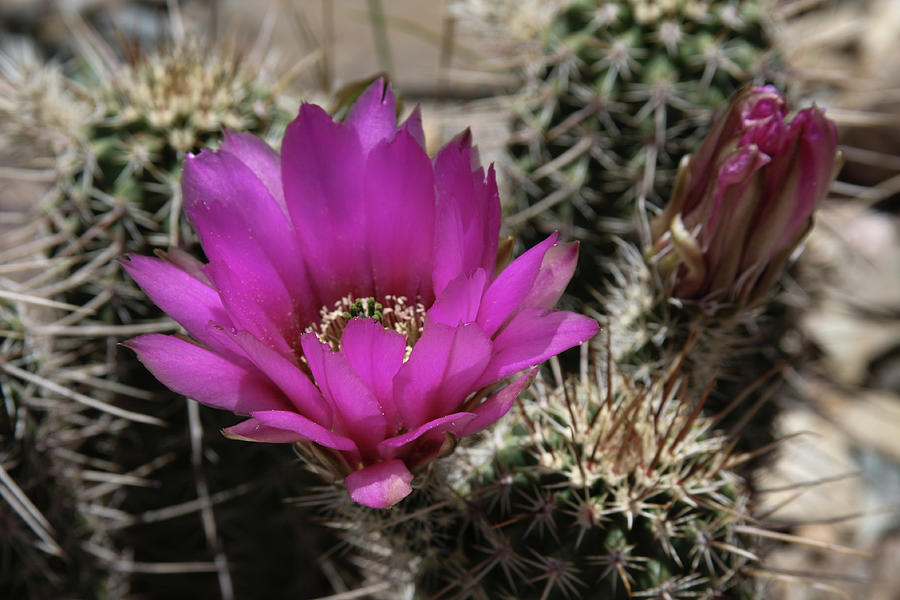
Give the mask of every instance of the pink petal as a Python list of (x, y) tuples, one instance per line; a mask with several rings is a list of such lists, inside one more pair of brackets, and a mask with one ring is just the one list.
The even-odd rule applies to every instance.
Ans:
[(389, 508), (410, 494), (412, 490), (410, 483), (414, 477), (401, 460), (391, 460), (372, 465), (348, 475), (344, 481), (352, 500), (360, 504), (373, 508)]
[(172, 264), (192, 277), (212, 288), (212, 284), (203, 272), (204, 263), (185, 250), (175, 247), (169, 247), (166, 251), (158, 250), (154, 252), (157, 256), (166, 262)]
[(469, 324), (453, 327), (427, 320), (421, 337), (416, 344), (408, 361), (402, 365), (395, 379), (394, 395), (404, 425), (411, 430), (431, 420), (455, 412), (469, 394), (478, 389), (475, 384), (490, 359), (492, 346), (490, 339), (477, 324)]
[(490, 164), (486, 174), (480, 166), (473, 170), (472, 174), (479, 199), (483, 235), (486, 241), (479, 262), (479, 266), (483, 267), (488, 274), (496, 273), (497, 257), (501, 219), (500, 200), (494, 165)]
[(405, 131), (413, 137), (422, 148), (426, 148), (420, 108), (417, 105), (400, 128), (401, 131)]
[(494, 394), (486, 401), (471, 410), (477, 417), (463, 425), (457, 434), (461, 437), (476, 433), (491, 425), (508, 412), (518, 395), (533, 382), (539, 369), (535, 368), (520, 377)]
[(282, 178), (287, 206), (299, 237), (299, 245), (321, 302), (318, 307), (329, 305), (349, 293), (358, 298), (375, 295), (366, 241), (364, 180), (365, 172), (365, 154), (353, 126), (333, 122), (330, 116), (318, 106), (306, 104), (301, 107), (299, 115), (287, 128), (282, 147)]
[(488, 366), (478, 382), (478, 387), (488, 385), (526, 368), (532, 367), (567, 349), (580, 344), (594, 336), (601, 329), (593, 319), (567, 311), (550, 311), (545, 309), (529, 308), (519, 311), (494, 338), (494, 353)]
[(181, 324), (193, 337), (209, 346), (216, 351), (229, 352), (228, 348), (222, 346), (207, 334), (206, 324), (212, 321), (224, 327), (232, 327), (232, 321), (222, 304), (222, 300), (214, 289), (172, 264), (163, 260), (136, 255), (130, 255), (119, 262), (122, 266), (158, 307)]
[(773, 249), (773, 255), (788, 246), (801, 232), (818, 203), (824, 199), (836, 174), (835, 170), (837, 146), (837, 134), (835, 124), (828, 120), (820, 109), (815, 107), (801, 110), (790, 124), (791, 131), (796, 131), (800, 138), (800, 144), (796, 167), (799, 171), (797, 193), (792, 204), (793, 209)]
[(375, 445), (385, 438), (387, 421), (372, 389), (356, 374), (343, 354), (333, 352), (316, 338), (315, 334), (307, 333), (302, 336), (301, 344), (315, 382), (326, 398), (330, 399), (334, 408), (343, 424), (343, 432), (357, 443), (364, 457), (374, 450)]
[(439, 296), (449, 282), (462, 274), (468, 275), (481, 266), (491, 276), (495, 270), (500, 220), (499, 198), (493, 168), (489, 169), (486, 179), (481, 169), (473, 170), (472, 163), (474, 152), (471, 146), (471, 134), (467, 131), (456, 138), (440, 151), (435, 159), (435, 179), (438, 196), (436, 220), (433, 280), (435, 297)]
[(531, 291), (521, 304), (521, 308), (550, 308), (555, 306), (572, 277), (576, 267), (579, 249), (578, 241), (550, 247), (544, 256), (540, 269)]
[(392, 459), (402, 454), (404, 448), (416, 441), (426, 434), (430, 434), (430, 437), (442, 439), (445, 431), (455, 432), (465, 428), (476, 417), (476, 413), (466, 412), (458, 412), (430, 421), (407, 433), (384, 440), (378, 444), (378, 452), (384, 459)]
[(211, 262), (226, 265), (257, 300), (268, 316), (289, 339), (297, 336), (297, 323), (317, 319), (322, 304), (311, 291), (294, 228), (261, 181), (239, 158), (227, 152), (205, 151), (195, 157), (188, 157), (184, 165), (183, 186), (186, 212), (200, 236), (204, 251)]
[(428, 310), (428, 317), (437, 322), (452, 326), (456, 326), (460, 324), (474, 322), (478, 314), (484, 292), (487, 276), (484, 270), (479, 268), (471, 276), (461, 275), (447, 285), (441, 295)]
[(557, 240), (559, 234), (553, 233), (541, 243), (531, 248), (505, 268), (486, 290), (480, 307), (477, 321), (489, 336), (493, 336), (500, 327), (506, 322), (532, 290), (547, 251)]
[(245, 353), (249, 360), (276, 385), (280, 388), (297, 411), (313, 421), (327, 428), (333, 425), (333, 410), (315, 386), (299, 368), (284, 356), (261, 342), (247, 331), (226, 332), (222, 330), (221, 334), (232, 337)]
[(254, 135), (244, 132), (233, 132), (226, 129), (221, 146), (222, 150), (234, 155), (246, 165), (263, 184), (286, 216), (288, 215), (285, 203), (281, 179), (281, 163), (279, 155), (266, 143)]
[(431, 162), (424, 150), (407, 132), (400, 130), (392, 140), (379, 143), (370, 153), (366, 167), (364, 191), (365, 199), (359, 210), (366, 210), (367, 247), (375, 286), (375, 296), (381, 298), (389, 294), (420, 300), (427, 305), (432, 301), (431, 269), (434, 240), (435, 205), (434, 175)]
[(172, 390), (207, 405), (243, 414), (258, 410), (289, 408), (289, 404), (282, 394), (260, 373), (253, 369), (236, 364), (208, 350), (176, 337), (159, 334), (146, 334), (130, 340), (124, 344), (136, 352), (139, 359), (155, 377)]
[(384, 78), (379, 78), (368, 87), (359, 97), (354, 104), (345, 120), (346, 124), (350, 125), (356, 130), (364, 153), (368, 154), (376, 145), (383, 141), (392, 139), (397, 130), (396, 123), (397, 118), (395, 97), (389, 85), (385, 86)]
[(235, 440), (270, 443), (293, 443), (307, 440), (308, 438), (294, 431), (267, 426), (252, 417), (235, 425), (221, 430), (222, 434), (227, 438)]
[(704, 248), (708, 247), (711, 239), (718, 230), (720, 220), (736, 207), (726, 205), (726, 197), (754, 201), (754, 197), (747, 198), (745, 192), (751, 186), (755, 174), (770, 162), (770, 157), (760, 152), (756, 146), (747, 146), (738, 149), (726, 158), (716, 177), (715, 196), (710, 208), (709, 216), (702, 221), (701, 236)]
[[(259, 281), (247, 280), (234, 273), (224, 262), (208, 263), (204, 268), (205, 273), (213, 283), (236, 329), (246, 330), (283, 354), (288, 356), (294, 351), (287, 341), (296, 339), (298, 327), (296, 323), (290, 328), (285, 322), (290, 318), (290, 312), (284, 312), (287, 302), (283, 300), (285, 289), (281, 289), (261, 287)], [(271, 299), (267, 294), (272, 293)]]
[(353, 371), (371, 388), (384, 414), (389, 430), (398, 424), (397, 410), (393, 396), (393, 379), (402, 364), (406, 350), (406, 341), (403, 335), (386, 329), (380, 324), (371, 319), (354, 318), (350, 320), (343, 332), (341, 340), (341, 352), (346, 358)]
[(350, 439), (332, 432), (318, 424), (295, 412), (287, 410), (264, 410), (251, 413), (252, 417), (265, 426), (297, 433), (306, 439), (326, 447), (342, 451), (355, 452), (357, 448), (355, 443)]

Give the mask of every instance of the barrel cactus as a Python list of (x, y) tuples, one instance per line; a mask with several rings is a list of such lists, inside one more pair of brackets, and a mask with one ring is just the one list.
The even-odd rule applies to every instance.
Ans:
[(460, 448), (420, 477), (415, 493), (389, 515), (355, 506), (331, 495), (323, 505), (327, 518), (358, 551), (366, 586), (379, 598), (518, 598), (522, 599), (668, 597), (751, 598), (756, 584), (748, 569), (757, 562), (758, 540), (752, 534), (748, 483), (733, 469), (743, 458), (731, 452), (731, 440), (716, 431), (716, 422), (700, 413), (706, 396), (691, 397), (676, 365), (647, 385), (620, 375), (617, 366), (595, 365), (584, 347), (581, 374), (556, 383), (540, 378), (517, 411), (476, 444)]
[[(609, 255), (612, 236), (632, 233), (639, 200), (660, 206), (668, 197), (680, 158), (694, 149), (707, 130), (712, 116), (741, 85), (778, 76), (773, 67), (776, 55), (767, 34), (765, 0), (674, 0), (670, 2), (573, 0), (559, 9), (543, 34), (543, 58), (527, 68), (525, 91), (513, 97), (514, 131), (509, 148), (513, 165), (511, 173), (517, 191), (509, 224), (520, 229), (526, 237), (553, 230), (584, 241), (587, 255)], [(586, 259), (581, 280), (596, 286), (598, 264)]]

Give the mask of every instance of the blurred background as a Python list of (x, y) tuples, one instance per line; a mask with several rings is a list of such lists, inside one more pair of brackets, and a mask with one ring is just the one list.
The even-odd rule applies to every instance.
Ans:
[[(112, 137), (125, 108), (156, 84), (189, 96), (198, 79), (191, 72), (171, 74), (221, 53), (219, 71), (198, 94), (227, 88), (253, 106), (254, 122), (243, 124), (272, 141), (302, 101), (318, 102), (339, 112), (374, 75), (386, 73), (407, 111), (420, 104), (431, 152), (469, 126), (485, 160), (498, 163), (505, 203), (515, 185), (507, 149), (514, 132), (510, 110), (545, 42), (549, 2), (496, 0), (279, 0), (243, 1), (5, 0), (0, 4), (0, 243), (0, 301), (19, 302), (15, 285), (65, 263), (65, 252), (50, 263), (34, 259), (35, 244), (57, 226), (57, 237), (42, 247), (60, 248), (73, 232), (71, 223), (45, 224), (47, 194), (59, 188), (60, 156), (69, 134), (101, 112)], [(219, 439), (228, 417), (168, 397), (151, 383), (118, 373), (119, 388), (101, 381), (119, 369), (123, 348), (99, 341), (90, 367), (67, 370), (68, 383), (53, 370), (76, 364), (90, 333), (45, 312), (71, 309), (48, 302), (31, 304), (27, 317), (7, 318), (0, 353), (6, 412), (0, 419), (0, 598), (356, 598), (341, 573), (353, 568), (314, 513), (287, 499), (306, 495), (315, 484), (284, 449), (262, 449)], [(800, 296), (813, 281), (794, 344), (805, 347), (809, 361), (787, 367), (786, 381), (793, 391), (772, 418), (778, 444), (757, 477), (758, 513), (778, 522), (784, 538), (767, 561), (774, 599), (842, 598), (900, 600), (900, 238), (900, 2), (893, 0), (782, 0), (774, 4), (768, 27), (798, 105), (816, 102), (837, 123), (846, 163), (807, 243), (794, 290)], [(121, 164), (144, 177), (147, 187), (169, 185), (178, 172), (145, 174), (140, 156), (184, 152), (203, 142), (213, 129), (169, 129), (163, 142), (152, 141), (153, 131), (133, 131), (143, 143), (121, 149)], [(148, 227), (152, 247), (192, 235), (178, 227), (177, 207), (162, 199), (146, 216), (150, 223), (174, 219), (174, 228)], [(44, 372), (23, 365), (20, 343), (39, 326), (48, 337)], [(93, 397), (98, 388), (129, 415), (65, 411), (63, 402)], [(122, 422), (155, 428), (142, 414), (166, 421), (164, 433), (131, 436)], [(129, 69), (160, 49), (175, 49), (137, 76)], [(100, 85), (114, 89), (112, 104), (101, 108), (91, 94)], [(98, 243), (98, 254), (116, 242), (93, 233), (71, 239)], [(96, 332), (122, 339), (143, 329)], [(102, 166), (106, 158), (92, 146), (90, 160)], [(82, 285), (94, 272), (73, 270)], [(125, 228), (123, 248), (138, 234)], [(62, 425), (45, 416), (62, 409)], [(161, 110), (147, 105), (150, 125)], [(48, 121), (64, 134), (45, 135)], [(857, 554), (834, 551), (839, 546), (859, 550)], [(11, 399), (32, 398), (21, 406)]]

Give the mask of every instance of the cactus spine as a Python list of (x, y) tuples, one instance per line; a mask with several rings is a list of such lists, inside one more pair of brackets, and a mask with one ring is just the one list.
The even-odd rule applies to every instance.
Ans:
[(373, 592), (383, 582), (405, 582), (376, 594), (380, 598), (518, 598), (522, 599), (668, 597), (690, 594), (706, 597), (747, 597), (755, 584), (743, 571), (746, 565), (756, 562), (755, 540), (740, 529), (749, 522), (750, 498), (746, 482), (733, 468), (742, 458), (731, 453), (731, 441), (716, 431), (714, 421), (700, 414), (705, 397), (691, 398), (677, 367), (646, 385), (593, 363), (584, 347), (581, 376), (570, 376), (557, 383), (539, 379), (528, 398), (478, 444), (462, 448), (421, 476), (416, 495), (387, 515), (329, 497), (327, 513), (347, 541), (360, 549), (360, 565)]

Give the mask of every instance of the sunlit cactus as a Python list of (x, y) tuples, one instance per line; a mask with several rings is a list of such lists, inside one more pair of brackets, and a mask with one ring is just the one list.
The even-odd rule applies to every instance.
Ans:
[[(709, 127), (712, 115), (740, 87), (756, 80), (772, 78), (775, 54), (766, 32), (765, 0), (719, 1), (674, 0), (670, 2), (574, 0), (563, 5), (543, 33), (544, 57), (528, 69), (526, 89), (513, 98), (514, 130), (510, 150), (514, 166), (511, 173), (516, 194), (510, 223), (521, 229), (525, 237), (555, 230), (584, 242), (587, 255), (609, 254), (612, 236), (632, 233), (640, 200), (661, 206), (668, 197), (677, 165), (683, 156), (693, 150)], [(582, 266), (582, 282), (596, 287), (597, 264), (589, 257)]]
[[(759, 82), (779, 82), (778, 58), (767, 34), (768, 0), (465, 0), (455, 14), (505, 25), (519, 42), (540, 38), (541, 59), (528, 66), (526, 86), (514, 95), (506, 204), (508, 229), (529, 247), (552, 231), (581, 244), (552, 241), (507, 272), (513, 237), (496, 248), (500, 209), (468, 208), (454, 228), (446, 208), (465, 198), (472, 177), (489, 188), (477, 198), (497, 200), (493, 170), (479, 174), (469, 132), (451, 142), (460, 186), (450, 188), (425, 149), (417, 110), (398, 135), (391, 91), (350, 86), (345, 96), (368, 106), (356, 114), (339, 96), (333, 116), (317, 109), (293, 130), (303, 169), (293, 169), (265, 147), (268, 173), (257, 173), (259, 154), (232, 152), (238, 139), (260, 151), (259, 139), (223, 131), (250, 132), (275, 147), (298, 101), (281, 108), (280, 83), (233, 45), (180, 34), (151, 50), (113, 50), (78, 22), (71, 23), (78, 53), (65, 70), (23, 45), (0, 52), (0, 143), (8, 152), (0, 177), (37, 180), (32, 220), (17, 223), (0, 255), (0, 519), (1, 597), (150, 597), (171, 584), (147, 581), (163, 572), (181, 596), (217, 588), (221, 597), (318, 595), (309, 581), (328, 578), (336, 596), (396, 600), (758, 599), (769, 536), (760, 516), (748, 466), (768, 449), (770, 418), (757, 419), (778, 388), (787, 353), (780, 337), (793, 321), (776, 283), (804, 239), (839, 162), (834, 126), (813, 106), (792, 117), (778, 91)], [(428, 273), (451, 249), (484, 262), (455, 266), (441, 302), (369, 291), (314, 306), (300, 328), (296, 308), (336, 282), (353, 288), (360, 273), (334, 274), (357, 259), (370, 280), (415, 258)], [(589, 338), (565, 328), (535, 337), (575, 270), (575, 281), (561, 301), (596, 338), (541, 368), (542, 359)], [(428, 328), (481, 327), (490, 320), (492, 334), (448, 343), (441, 356), (420, 352)], [(245, 260), (283, 211), (300, 246), (276, 241), (264, 260)], [(393, 172), (388, 193), (370, 195), (370, 156), (376, 149), (407, 147), (409, 155), (378, 154)], [(393, 238), (441, 219), (466, 239), (428, 236), (410, 252)], [(315, 286), (290, 288), (282, 311), (263, 304), (285, 273), (300, 280), (309, 268), (320, 270)], [(206, 205), (247, 208), (230, 239), (216, 220), (196, 228)], [(390, 225), (371, 232), (397, 253), (378, 257), (348, 224), (370, 223), (378, 210)], [(245, 268), (221, 287), (208, 275), (218, 264), (209, 248), (227, 248)], [(421, 196), (434, 195), (435, 216), (416, 220), (413, 163), (423, 165)], [(334, 191), (348, 181), (365, 184), (327, 223), (306, 216), (344, 201)], [(273, 317), (284, 318), (284, 349), (248, 330)], [(502, 348), (503, 375), (458, 383), (493, 360), (494, 349)], [(366, 147), (360, 171), (336, 169), (358, 142)], [(227, 306), (226, 294), (252, 288), (246, 312)], [(120, 343), (135, 335), (129, 346), (170, 389), (165, 391)], [(359, 340), (398, 338), (394, 354)], [(769, 114), (740, 104), (759, 97), (778, 109)], [(272, 204), (246, 202), (242, 182)], [(211, 307), (232, 320), (192, 319)], [(232, 153), (240, 178), (215, 161)], [(484, 228), (491, 235), (484, 247), (469, 234)], [(302, 496), (313, 474), (326, 483)], [(309, 132), (327, 121), (325, 143)], [(155, 301), (160, 309), (123, 273), (123, 265)], [(228, 410), (208, 414), (196, 402)], [(796, 124), (803, 134), (778, 136)], [(722, 219), (722, 197), (734, 202)], [(278, 275), (255, 279), (268, 266)], [(302, 188), (310, 204), (295, 204)]]
[(249, 61), (234, 44), (206, 42), (191, 36), (179, 36), (151, 51), (132, 49), (126, 59), (109, 58), (111, 51), (87, 32), (79, 36), (85, 64), (83, 78), (94, 90), (103, 112), (90, 131), (89, 155), (85, 157), (83, 171), (66, 191), (73, 201), (87, 204), (91, 214), (104, 213), (118, 205), (126, 212), (128, 248), (177, 245), (182, 238), (180, 207), (180, 173), (185, 154), (219, 143), (223, 130), (250, 131), (264, 136), (284, 126), (291, 114), (279, 105), (277, 85), (267, 73), (266, 66)]
[(676, 366), (646, 385), (621, 375), (618, 366), (596, 365), (583, 348), (581, 376), (568, 376), (559, 385), (540, 379), (511, 419), (504, 421), (475, 446), (461, 447), (414, 483), (417, 491), (389, 515), (358, 508), (331, 498), (323, 506), (328, 520), (360, 554), (358, 563), (375, 598), (519, 598), (523, 599), (669, 597), (750, 598), (756, 583), (744, 568), (757, 562), (756, 539), (743, 528), (752, 522), (748, 484), (733, 470), (744, 458), (731, 452), (732, 442), (716, 430), (716, 420), (700, 415), (705, 396), (691, 397)]

